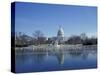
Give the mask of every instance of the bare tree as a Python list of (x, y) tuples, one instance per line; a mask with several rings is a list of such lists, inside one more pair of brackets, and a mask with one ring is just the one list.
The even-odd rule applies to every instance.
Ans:
[(31, 39), (32, 38), (24, 33), (20, 32), (16, 32), (15, 35), (15, 45), (18, 46), (25, 46), (30, 44)]
[(81, 35), (80, 36), (82, 40), (86, 40), (88, 38), (86, 34), (85, 33), (81, 33)]
[(38, 30), (34, 32), (33, 35), (37, 40), (39, 37), (43, 37), (44, 36), (42, 32), (39, 30)]
[(39, 30), (38, 30), (34, 32), (33, 35), (35, 39), (34, 41), (36, 45), (42, 44), (46, 42), (46, 37), (44, 37), (44, 34)]
[(71, 36), (67, 41), (68, 44), (81, 44), (82, 42), (80, 36), (79, 36), (73, 35), (75, 36)]

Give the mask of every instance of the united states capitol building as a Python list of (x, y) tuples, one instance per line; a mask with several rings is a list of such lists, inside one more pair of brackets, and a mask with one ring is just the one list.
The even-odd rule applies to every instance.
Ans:
[(48, 39), (52, 40), (52, 43), (64, 44), (65, 41), (67, 41), (67, 39), (64, 35), (64, 31), (62, 27), (60, 25), (56, 36), (57, 37), (52, 37)]

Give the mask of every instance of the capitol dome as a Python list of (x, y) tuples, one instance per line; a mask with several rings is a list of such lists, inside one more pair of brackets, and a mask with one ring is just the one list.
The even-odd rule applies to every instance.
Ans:
[(64, 37), (64, 32), (61, 26), (60, 25), (57, 35), (57, 37)]

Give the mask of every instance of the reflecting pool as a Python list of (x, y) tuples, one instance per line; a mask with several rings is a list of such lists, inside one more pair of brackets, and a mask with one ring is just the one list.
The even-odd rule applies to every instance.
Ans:
[(77, 50), (71, 49), (68, 50), (62, 49), (47, 50), (43, 49), (45, 50), (41, 49), (36, 50), (38, 49), (34, 50), (32, 50), (24, 51), (25, 50), (18, 52), (20, 53), (16, 53), (15, 69), (17, 73), (28, 72), (33, 72), (46, 71), (50, 71), (65, 70), (81, 69), (85, 69), (96, 68), (97, 66), (97, 50), (95, 49), (85, 49), (87, 50), (83, 49), (75, 49)]

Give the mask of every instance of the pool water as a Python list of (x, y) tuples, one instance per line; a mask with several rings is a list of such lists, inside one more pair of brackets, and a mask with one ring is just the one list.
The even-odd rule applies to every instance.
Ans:
[(42, 51), (44, 52), (40, 51), (26, 53), (28, 52), (25, 53), (24, 51), (24, 53), (16, 54), (15, 69), (17, 73), (32, 72), (50, 71), (65, 70), (83, 69), (85, 69), (96, 68), (97, 66), (97, 50), (80, 50), (82, 51), (77, 50), (73, 51), (75, 50), (66, 50), (68, 51), (62, 50), (55, 50), (51, 52), (49, 51)]

